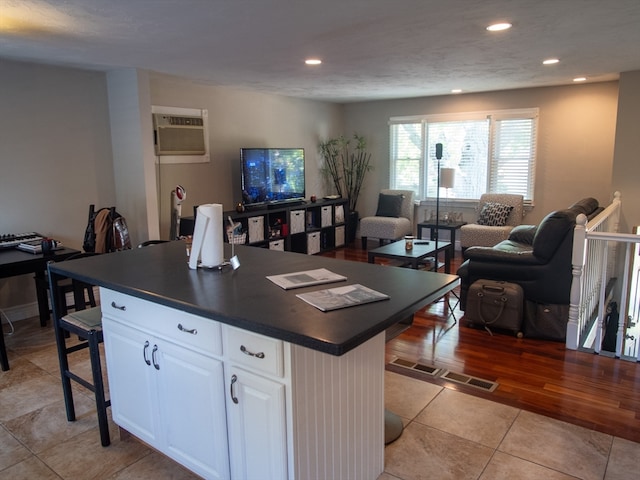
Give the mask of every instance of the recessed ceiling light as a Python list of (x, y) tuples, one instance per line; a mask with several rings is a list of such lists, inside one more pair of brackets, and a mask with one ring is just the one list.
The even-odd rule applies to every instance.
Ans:
[(487, 30), (493, 32), (506, 30), (512, 27), (512, 23), (495, 23), (497, 24), (493, 24), (486, 27)]
[(554, 64), (559, 63), (559, 59), (555, 58), (551, 58), (544, 60), (542, 63), (545, 65), (550, 65)]
[(315, 58), (305, 59), (305, 64), (310, 65), (319, 65), (323, 62), (319, 59)]
[(585, 77), (577, 77), (572, 80), (575, 82), (583, 82), (587, 80), (587, 78)]
[(452, 88), (451, 93), (455, 94), (462, 93), (462, 89), (453, 89)]

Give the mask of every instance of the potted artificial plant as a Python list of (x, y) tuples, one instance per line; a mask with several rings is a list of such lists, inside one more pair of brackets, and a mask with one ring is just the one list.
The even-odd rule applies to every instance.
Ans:
[(371, 155), (366, 149), (366, 142), (364, 137), (354, 134), (352, 139), (347, 139), (343, 136), (327, 140), (319, 145), (320, 153), (325, 162), (322, 171), (327, 181), (332, 184), (337, 194), (349, 199), (349, 220), (347, 224), (347, 241), (351, 242), (355, 239), (358, 217), (357, 204), (366, 173), (373, 168), (370, 163)]

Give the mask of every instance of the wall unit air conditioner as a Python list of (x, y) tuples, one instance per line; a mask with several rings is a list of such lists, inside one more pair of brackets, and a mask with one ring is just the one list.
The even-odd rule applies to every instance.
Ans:
[(190, 155), (204, 155), (206, 152), (206, 126), (205, 119), (201, 116), (181, 115), (166, 113), (153, 113), (154, 143), (156, 155), (161, 156)]

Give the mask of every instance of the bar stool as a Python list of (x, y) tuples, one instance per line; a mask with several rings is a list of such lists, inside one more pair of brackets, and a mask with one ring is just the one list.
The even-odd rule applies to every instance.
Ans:
[[(71, 383), (71, 379), (94, 393), (95, 397), (99, 428), (102, 446), (109, 446), (110, 440), (107, 413), (107, 409), (112, 403), (106, 399), (102, 374), (99, 345), (103, 340), (101, 307), (97, 307), (72, 312), (57, 320), (56, 327), (63, 331), (57, 336), (58, 342), (58, 349), (67, 417), (68, 421), (75, 421), (75, 411)], [(92, 382), (88, 381), (69, 370), (68, 354), (85, 349), (89, 349), (92, 374)], [(67, 346), (65, 331), (77, 336), (84, 342), (71, 346)]]

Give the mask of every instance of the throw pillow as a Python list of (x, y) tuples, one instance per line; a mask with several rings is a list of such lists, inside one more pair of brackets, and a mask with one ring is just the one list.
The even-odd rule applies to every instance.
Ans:
[(488, 202), (483, 206), (476, 224), (488, 226), (505, 226), (508, 217), (514, 207), (510, 205), (500, 204), (501, 203)]
[(379, 193), (378, 206), (376, 216), (389, 217), (393, 217), (397, 218), (400, 217), (402, 204), (404, 197), (402, 194), (398, 195), (391, 195)]

